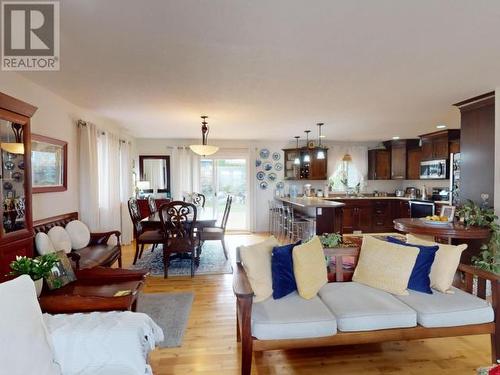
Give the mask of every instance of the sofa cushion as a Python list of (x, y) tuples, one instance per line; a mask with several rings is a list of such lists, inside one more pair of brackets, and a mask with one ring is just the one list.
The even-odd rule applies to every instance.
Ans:
[(247, 275), (254, 294), (254, 302), (260, 302), (270, 297), (273, 293), (272, 284), (271, 257), (272, 249), (279, 244), (275, 237), (272, 236), (267, 239), (259, 243), (247, 246), (241, 246), (240, 251), (241, 261)]
[(55, 226), (48, 231), (48, 236), (52, 242), (56, 251), (63, 250), (67, 253), (71, 252), (72, 249), (71, 240), (68, 234), (64, 228), (60, 226)]
[(90, 232), (87, 226), (82, 222), (78, 220), (73, 220), (66, 225), (65, 229), (69, 236), (71, 241), (72, 249), (80, 249), (85, 247), (89, 245), (90, 239)]
[(42, 232), (40, 232), (35, 235), (35, 243), (36, 249), (38, 254), (43, 255), (51, 253), (53, 253), (56, 251), (53, 244), (51, 240), (46, 233)]
[(439, 248), (437, 245), (433, 246), (428, 246), (412, 244), (407, 243), (395, 237), (389, 236), (386, 238), (389, 242), (403, 245), (417, 247), (419, 252), (408, 283), (408, 289), (409, 289), (429, 294), (433, 294), (430, 285), (430, 278), (429, 276), (432, 265), (434, 261), (436, 252)]
[(273, 248), (271, 261), (272, 271), (272, 276), (273, 298), (278, 299), (283, 297), (298, 289), (294, 275), (292, 251), (294, 247), (302, 242), (298, 241), (297, 243), (288, 244), (281, 246), (277, 246)]
[(315, 297), (322, 286), (328, 282), (327, 267), (323, 248), (319, 239), (316, 235), (309, 242), (293, 247), (293, 264), (295, 277), (298, 291), (301, 297), (308, 299)]
[(425, 327), (446, 327), (485, 323), (492, 322), (494, 318), (493, 310), (490, 304), (484, 300), (456, 288), (452, 288), (453, 294), (435, 291), (432, 295), (411, 291), (408, 296), (397, 296), (398, 299), (406, 304), (417, 312), (417, 320), (419, 324)]
[(94, 245), (73, 251), (78, 254), (79, 254), (81, 258), (79, 262), (79, 268), (81, 269), (90, 268), (98, 266), (109, 266), (119, 257), (120, 253), (120, 247), (113, 245)]
[(27, 375), (31, 374), (44, 375), (61, 375), (60, 366), (56, 363), (51, 338), (48, 333), (42, 317), (42, 313), (37, 298), (33, 281), (26, 274), (15, 279), (0, 284), (0, 335), (1, 339), (0, 362), (0, 374), (19, 375)]
[(360, 283), (392, 293), (401, 295), (408, 294), (407, 288), (409, 279), (419, 252), (418, 248), (404, 246), (377, 239), (372, 236), (364, 236), (359, 258), (357, 266), (354, 272), (352, 280)]
[(336, 318), (339, 331), (367, 331), (394, 328), (412, 327), (416, 326), (416, 312), (389, 293), (355, 282), (338, 282), (325, 285), (319, 292), (319, 296), (325, 304), (329, 308)]
[(307, 300), (299, 296), (296, 291), (284, 297), (276, 300), (271, 298), (259, 303), (254, 303), (252, 309), (252, 335), (258, 339), (266, 340), (277, 339), (293, 339), (321, 337), (335, 335), (337, 328), (335, 317), (317, 296)]
[[(431, 288), (440, 291), (444, 293), (448, 292), (452, 292), (452, 285), (457, 268), (459, 264), (462, 252), (467, 248), (467, 244), (456, 245), (438, 244), (439, 248), (436, 254), (435, 259), (431, 268), (430, 278), (431, 284)], [(436, 243), (423, 240), (418, 236), (407, 234), (407, 243), (428, 246), (436, 245)]]

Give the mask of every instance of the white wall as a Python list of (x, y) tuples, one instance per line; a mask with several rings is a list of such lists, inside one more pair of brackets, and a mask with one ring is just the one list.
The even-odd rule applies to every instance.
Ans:
[(68, 142), (68, 189), (64, 192), (33, 194), (33, 219), (36, 220), (79, 210), (78, 161), (77, 144), (77, 130), (76, 123), (79, 118), (97, 124), (100, 128), (119, 132), (119, 125), (112, 121), (96, 115), (90, 111), (84, 109), (72, 104), (42, 87), (37, 85), (18, 74), (13, 72), (0, 72), (0, 90), (4, 93), (39, 107), (31, 121), (32, 133), (48, 136)]
[(500, 86), (495, 89), (496, 94), (495, 97), (495, 154), (494, 177), (494, 206), (496, 214), (500, 217)]

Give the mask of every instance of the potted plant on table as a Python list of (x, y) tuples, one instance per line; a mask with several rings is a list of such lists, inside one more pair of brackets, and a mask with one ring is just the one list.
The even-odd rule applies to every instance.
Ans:
[(471, 200), (467, 200), (467, 202), (457, 209), (456, 213), (460, 220), (466, 227), (473, 226), (488, 228), (491, 230), (491, 236), (489, 242), (481, 246), (479, 255), (472, 258), (472, 264), (477, 267), (496, 274), (500, 274), (500, 227), (498, 223), (498, 216), (495, 215), (493, 209), (487, 208), (482, 208)]
[(47, 254), (34, 258), (29, 258), (25, 256), (16, 256), (16, 259), (10, 263), (11, 272), (8, 274), (11, 276), (18, 276), (26, 274), (34, 281), (37, 294), (37, 296), (40, 296), (43, 285), (43, 279), (48, 276), (49, 276), (52, 269), (59, 260), (55, 254)]

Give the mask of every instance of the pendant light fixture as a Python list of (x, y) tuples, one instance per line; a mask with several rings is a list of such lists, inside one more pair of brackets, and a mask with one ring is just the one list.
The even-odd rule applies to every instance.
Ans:
[(317, 159), (325, 159), (325, 153), (323, 148), (322, 147), (321, 142), (322, 134), (321, 129), (324, 124), (325, 123), (317, 123), (318, 129), (318, 144)]
[(203, 118), (202, 125), (202, 144), (192, 145), (189, 146), (192, 151), (197, 154), (201, 156), (206, 156), (211, 155), (215, 153), (220, 149), (216, 146), (212, 146), (207, 144), (209, 129), (206, 120), (209, 116), (201, 116), (202, 120)]
[(296, 136), (294, 137), (296, 140), (296, 156), (294, 160), (294, 165), (300, 165), (300, 159), (299, 154), (300, 156), (299, 147), (299, 140), (300, 136)]
[[(310, 130), (307, 130), (303, 132), (307, 133), (306, 134), (306, 147), (309, 148), (309, 136)], [(304, 162), (306, 163), (310, 162), (310, 156), (308, 151), (304, 156), (303, 159)]]
[(23, 125), (18, 123), (12, 123), (11, 125), (15, 138), (15, 142), (10, 142), (0, 143), (0, 148), (3, 150), (12, 154), (24, 154), (23, 131)]

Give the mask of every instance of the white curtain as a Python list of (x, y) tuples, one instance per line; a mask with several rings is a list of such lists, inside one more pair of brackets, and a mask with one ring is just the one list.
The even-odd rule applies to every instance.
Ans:
[(121, 179), (120, 172), (120, 141), (118, 136), (109, 132), (99, 133), (98, 140), (98, 158), (99, 180), (99, 230), (106, 231), (117, 230), (121, 230), (121, 194), (120, 183)]
[(328, 177), (331, 177), (339, 168), (342, 164), (342, 160), (343, 156), (347, 153), (347, 147), (346, 147), (342, 145), (334, 145), (328, 149)]
[(88, 226), (91, 231), (99, 231), (99, 182), (98, 173), (97, 144), (98, 134), (96, 125), (79, 121), (78, 127), (79, 139), (79, 188), (80, 218)]
[(347, 152), (351, 155), (352, 159), (352, 164), (360, 176), (360, 181), (362, 189), (365, 187), (367, 182), (368, 168), (368, 146), (351, 146), (347, 148)]
[(131, 219), (128, 210), (128, 200), (132, 195), (132, 186), (133, 188), (132, 173), (130, 147), (130, 143), (125, 141), (120, 141), (120, 190), (121, 212), (121, 232), (122, 234), (121, 239), (123, 244), (130, 244), (133, 239), (133, 228)]
[(183, 193), (199, 192), (199, 179), (200, 157), (192, 152), (188, 147), (179, 148), (175, 147), (172, 150), (171, 158), (172, 168), (171, 172), (172, 184), (172, 197), (177, 200), (182, 200)]

